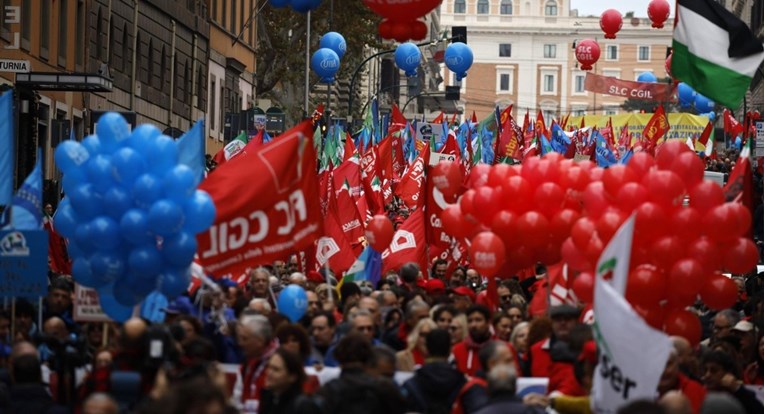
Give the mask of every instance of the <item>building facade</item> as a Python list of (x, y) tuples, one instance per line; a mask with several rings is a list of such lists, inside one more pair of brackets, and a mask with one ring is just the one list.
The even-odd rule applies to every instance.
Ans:
[[(502, 107), (512, 104), (515, 118), (527, 111), (542, 110), (546, 117), (558, 117), (567, 114), (607, 114), (619, 112), (625, 98), (591, 93), (584, 89), (585, 71), (579, 70), (574, 52), (575, 42), (589, 38), (597, 40), (602, 53), (592, 73), (634, 81), (641, 72), (652, 72), (660, 79), (666, 76), (664, 65), (672, 39), (672, 25), (669, 21), (663, 29), (654, 29), (647, 18), (623, 17), (623, 26), (616, 39), (605, 39), (599, 24), (599, 16), (581, 17), (571, 10), (569, 0), (448, 0), (441, 4), (441, 25), (445, 28), (456, 26), (467, 26), (467, 38), (474, 55), (474, 61), (466, 79), (460, 83), (465, 113), (470, 114), (474, 111), (479, 119), (489, 114), (497, 104)], [(446, 85), (457, 85), (453, 74), (444, 67), (443, 77)], [(646, 10), (635, 10), (639, 14), (646, 14)]]

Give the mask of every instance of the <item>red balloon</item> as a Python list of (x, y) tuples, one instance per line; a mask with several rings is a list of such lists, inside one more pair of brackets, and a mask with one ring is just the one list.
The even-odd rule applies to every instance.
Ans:
[(528, 179), (529, 183), (533, 186), (537, 186), (549, 182), (557, 184), (559, 182), (560, 170), (557, 163), (554, 159), (546, 158), (542, 158), (537, 164), (534, 171), (536, 173)]
[(700, 292), (701, 299), (710, 309), (717, 310), (721, 310), (730, 308), (734, 306), (738, 299), (738, 286), (733, 280), (718, 273), (714, 273), (707, 278), (702, 285)]
[(515, 222), (517, 216), (513, 213), (507, 210), (502, 210), (495, 214), (490, 227), (492, 232), (497, 235), (502, 239), (506, 246), (512, 245), (518, 236)]
[(392, 21), (385, 19), (383, 19), (378, 26), (378, 32), (381, 37), (387, 39), (392, 39), (393, 37), (394, 25)]
[(577, 191), (584, 191), (587, 186), (590, 182), (589, 172), (577, 166), (573, 166), (561, 172), (560, 182), (562, 187), (566, 189), (571, 189)]
[(599, 259), (602, 254), (604, 248), (604, 244), (598, 236), (593, 236), (589, 241), (589, 242), (583, 253), (590, 263), (597, 263)]
[(594, 284), (595, 280), (593, 274), (590, 272), (583, 272), (576, 276), (572, 284), (572, 289), (579, 300), (584, 303), (592, 303), (594, 298)]
[(603, 171), (603, 175), (602, 179), (605, 190), (613, 197), (616, 197), (621, 188), (628, 183), (637, 182), (639, 177), (630, 169), (624, 165), (614, 165)]
[(641, 265), (650, 265), (651, 260), (650, 249), (651, 248), (639, 245), (634, 241), (630, 257), (630, 268), (633, 269)]
[[(561, 175), (568, 169), (573, 167), (575, 165), (575, 161), (572, 159), (561, 159), (558, 163), (560, 171), (561, 171)], [(545, 155), (555, 154), (559, 155), (561, 154), (553, 153), (549, 153)]]
[(686, 256), (684, 254), (683, 244), (680, 238), (673, 236), (666, 236), (658, 239), (652, 243), (649, 249), (651, 262), (653, 264), (660, 269), (669, 271), (676, 262)]
[(735, 231), (737, 235), (745, 235), (752, 230), (752, 218), (749, 209), (740, 203), (734, 202), (725, 203), (730, 211), (731, 210), (736, 220), (737, 225), (733, 231)]
[(652, 27), (660, 29), (664, 27), (664, 23), (669, 16), (670, 10), (670, 6), (667, 0), (651, 0), (648, 6), (648, 18), (653, 22)]
[(594, 218), (599, 218), (605, 210), (609, 207), (610, 203), (606, 196), (603, 183), (600, 181), (596, 181), (590, 183), (586, 188), (582, 196), (584, 209), (588, 215)]
[(462, 169), (458, 163), (453, 162), (441, 161), (432, 169), (431, 173), (433, 184), (444, 196), (448, 200), (454, 200), (460, 189), (464, 180)]
[(373, 248), (379, 252), (384, 251), (390, 244), (394, 235), (394, 228), (392, 222), (387, 216), (380, 214), (373, 216), (367, 224), (365, 231), (365, 235), (368, 242)]
[(532, 189), (527, 180), (520, 176), (511, 176), (502, 186), (501, 198), (503, 207), (520, 214), (524, 213), (530, 209), (532, 205)]
[(635, 182), (628, 182), (619, 189), (616, 195), (616, 206), (626, 213), (630, 213), (640, 205), (648, 200), (648, 192), (642, 184)]
[(641, 265), (632, 270), (629, 274), (627, 284), (626, 296), (629, 302), (635, 305), (641, 305), (648, 308), (658, 307), (659, 302), (666, 298), (667, 283), (667, 279), (658, 269), (653, 266), (647, 265)]
[(535, 179), (536, 173), (536, 169), (538, 165), (542, 158), (536, 157), (531, 157), (525, 159), (521, 166), (521, 176), (526, 179), (529, 183), (533, 183)]
[(558, 211), (562, 208), (563, 202), (566, 195), (559, 185), (553, 182), (545, 182), (538, 186), (534, 194), (534, 200), (537, 210), (544, 214), (546, 217), (551, 218)]
[(702, 329), (700, 320), (698, 316), (691, 312), (683, 309), (676, 309), (670, 311), (666, 316), (664, 320), (664, 331), (667, 335), (674, 336), (680, 336), (686, 339), (695, 347), (700, 342)]
[(489, 171), (487, 179), (487, 185), (493, 188), (502, 185), (509, 177), (517, 175), (515, 171), (512, 166), (508, 164), (501, 163), (493, 165)]
[(576, 246), (570, 237), (565, 240), (561, 246), (561, 255), (564, 262), (568, 264), (571, 269), (577, 271), (593, 271), (593, 266), (580, 250)]
[(710, 180), (704, 180), (690, 189), (689, 194), (690, 199), (689, 204), (703, 214), (712, 208), (722, 205), (725, 201), (725, 196), (722, 187), (718, 184)]
[(665, 170), (669, 170), (679, 154), (686, 152), (691, 151), (685, 142), (681, 140), (671, 140), (660, 145), (656, 150), (655, 161), (659, 169)]
[(754, 269), (758, 262), (759, 256), (759, 252), (755, 244), (751, 239), (744, 237), (739, 237), (727, 248), (723, 257), (723, 266), (732, 273), (737, 274), (746, 273)]
[(564, 159), (562, 154), (555, 152), (549, 152), (542, 157), (542, 159), (548, 160), (556, 164), (562, 162)]
[(626, 218), (622, 213), (615, 210), (608, 210), (598, 219), (596, 227), (599, 238), (606, 244), (608, 243), (625, 220)]
[(717, 242), (731, 242), (741, 234), (740, 219), (737, 215), (738, 209), (729, 207), (731, 203), (725, 203), (709, 210), (704, 216), (702, 222), (702, 226), (703, 232)]
[(666, 207), (681, 205), (684, 192), (684, 184), (677, 174), (671, 171), (661, 170), (656, 170), (650, 172), (642, 178), (642, 184), (648, 191), (649, 200), (660, 204)]
[(412, 26), (415, 20), (423, 16), (435, 8), (440, 2), (436, 0), (423, 0), (402, 4), (395, 0), (363, 0), (364, 4), (377, 14), (393, 22), (403, 22)]
[(696, 239), (701, 234), (700, 224), (702, 220), (702, 216), (694, 207), (682, 207), (676, 209), (670, 218), (672, 233), (673, 234), (681, 239), (684, 243)]
[(540, 213), (536, 211), (528, 211), (518, 217), (516, 227), (519, 235), (522, 235), (527, 246), (533, 249), (544, 246), (548, 242), (549, 234), (549, 221)]
[(722, 257), (721, 250), (711, 238), (704, 236), (702, 236), (688, 243), (685, 250), (687, 257), (697, 260), (706, 269), (710, 271), (720, 270), (722, 267)]
[(582, 250), (586, 249), (590, 239), (594, 236), (597, 228), (595, 222), (592, 218), (584, 216), (575, 221), (571, 229), (571, 238), (576, 248)]
[(653, 157), (649, 154), (645, 152), (638, 152), (633, 155), (628, 162), (627, 166), (635, 172), (638, 177), (642, 177), (648, 173), (655, 165), (655, 161)]
[(462, 212), (459, 204), (454, 204), (446, 207), (440, 214), (441, 223), (444, 231), (445, 232), (453, 237), (460, 239), (468, 237), (471, 231), (473, 225), (467, 222)]
[(592, 65), (597, 62), (600, 56), (600, 48), (597, 42), (592, 39), (585, 39), (577, 43), (575, 53), (577, 61), (581, 64), (580, 69), (583, 70), (592, 70)]
[(552, 241), (559, 244), (565, 240), (570, 234), (574, 223), (579, 219), (580, 215), (577, 211), (565, 208), (557, 212), (551, 217), (549, 230)]
[(636, 210), (635, 239), (639, 241), (651, 241), (661, 236), (666, 232), (669, 221), (666, 213), (663, 207), (658, 204), (651, 202), (646, 202), (638, 206)]
[(410, 27), (411, 32), (411, 39), (416, 40), (422, 40), (427, 36), (427, 32), (428, 28), (426, 24), (423, 21), (417, 20), (412, 23)]
[(600, 167), (594, 167), (589, 170), (589, 174), (590, 180), (591, 182), (602, 181), (603, 176), (604, 172), (604, 169)]
[(488, 177), (491, 167), (487, 164), (482, 164), (477, 164), (472, 167), (468, 179), (468, 187), (474, 189), (478, 187), (486, 185), (488, 181)]
[(521, 242), (506, 249), (506, 260), (512, 264), (515, 269), (524, 269), (534, 265), (534, 255), (531, 249)]
[(467, 220), (474, 223), (478, 223), (477, 218), (473, 215), (474, 207), (474, 199), (476, 191), (471, 188), (463, 193), (459, 200), (459, 205), (462, 212)]
[(669, 56), (665, 59), (665, 70), (667, 74), (670, 78), (674, 78), (671, 72), (671, 64), (672, 60), (673, 52), (670, 52)]
[(475, 236), (471, 241), (471, 245), (469, 251), (471, 266), (480, 272), (483, 276), (493, 277), (497, 271), (501, 268), (505, 261), (505, 246), (501, 239), (493, 233), (488, 232), (482, 232)]
[(592, 169), (596, 167), (596, 166), (592, 161), (588, 160), (584, 160), (577, 163), (577, 166), (585, 171), (589, 171), (588, 172)]
[(703, 281), (711, 271), (704, 269), (702, 265), (694, 259), (681, 259), (674, 264), (668, 274), (668, 293), (667, 297), (671, 307), (683, 307), (691, 305), (694, 303), (699, 292)]
[(620, 12), (614, 9), (608, 9), (601, 14), (600, 21), (600, 26), (604, 33), (605, 33), (604, 38), (609, 39), (616, 39), (616, 33), (621, 29), (622, 25), (622, 17)]
[(705, 167), (704, 163), (695, 152), (690, 151), (679, 154), (675, 159), (671, 166), (671, 170), (678, 175), (685, 185), (685, 188), (689, 190), (701, 182), (703, 179)]
[(535, 257), (537, 261), (543, 263), (547, 265), (552, 265), (560, 262), (562, 258), (561, 253), (560, 245), (561, 244), (557, 243), (550, 242), (545, 245), (537, 249)]
[(661, 330), (663, 326), (664, 316), (661, 307), (657, 305), (656, 306), (648, 307), (637, 304), (633, 304), (633, 308), (640, 317), (650, 326), (657, 330)]
[(392, 38), (399, 42), (404, 42), (411, 38), (412, 33), (411, 28), (414, 21), (401, 22), (399, 21), (394, 21), (392, 31)]
[(492, 188), (487, 186), (481, 186), (476, 189), (473, 199), (473, 215), (477, 217), (482, 224), (486, 225), (490, 225), (495, 215), (501, 208), (500, 199), (500, 191), (496, 191)]

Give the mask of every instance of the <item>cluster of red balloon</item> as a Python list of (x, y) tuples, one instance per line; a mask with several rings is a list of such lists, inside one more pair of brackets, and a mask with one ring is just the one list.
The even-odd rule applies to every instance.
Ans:
[(420, 18), (428, 13), (440, 4), (440, 0), (420, 0), (402, 3), (398, 0), (363, 0), (364, 4), (374, 12), (384, 18), (378, 26), (378, 31), (381, 37), (388, 39), (394, 39), (400, 42), (404, 42), (410, 39), (415, 40), (420, 40), (426, 38), (428, 27)]
[(523, 165), (476, 165), (464, 181), (459, 164), (442, 162), (433, 169), (434, 184), (452, 204), (443, 211), (441, 219), (445, 232), (457, 238), (473, 238), (469, 250), (472, 265), (488, 276), (506, 277), (537, 262), (548, 264), (566, 262), (574, 277), (573, 290), (584, 303), (593, 301), (594, 268), (604, 248), (627, 218), (634, 212), (636, 220), (626, 298), (649, 324), (670, 334), (684, 336), (694, 343), (700, 339), (701, 327), (696, 317), (684, 309), (699, 298), (711, 309), (722, 309), (732, 306), (737, 298), (737, 284), (718, 272), (744, 273), (756, 267), (759, 252), (751, 239), (745, 236), (751, 226), (751, 215), (747, 208), (738, 203), (726, 202), (722, 188), (716, 183), (703, 180), (704, 164), (682, 141), (671, 141), (659, 147), (655, 157), (643, 152), (635, 154), (627, 164), (603, 169), (588, 161), (576, 162), (554, 153), (525, 160)]

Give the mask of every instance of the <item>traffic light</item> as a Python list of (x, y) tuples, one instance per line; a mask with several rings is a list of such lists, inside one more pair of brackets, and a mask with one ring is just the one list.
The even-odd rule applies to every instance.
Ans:
[(452, 38), (451, 43), (460, 42), (467, 44), (467, 26), (453, 26), (451, 29)]

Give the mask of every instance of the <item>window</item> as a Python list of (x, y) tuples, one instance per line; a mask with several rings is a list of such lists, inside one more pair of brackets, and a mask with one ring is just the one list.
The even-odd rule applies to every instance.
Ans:
[(618, 46), (616, 45), (607, 45), (606, 48), (606, 60), (618, 60)]
[(500, 85), (499, 89), (502, 91), (509, 91), (510, 89), (510, 75), (505, 73), (501, 74), (500, 75)]
[(224, 132), (225, 118), (225, 106), (223, 101), (224, 97), (225, 89), (223, 83), (223, 79), (221, 79), (218, 98), (219, 100), (219, 108), (220, 114), (219, 130), (221, 134)]
[(209, 119), (210, 126), (210, 130), (213, 131), (215, 130), (216, 120), (217, 115), (215, 94), (217, 90), (216, 85), (216, 80), (214, 76), (211, 76), (209, 94), (210, 92), (209, 103), (209, 111), (210, 121)]
[(68, 13), (67, 0), (59, 0), (58, 39), (58, 65), (66, 67), (67, 43), (68, 34), (67, 31)]
[(606, 106), (604, 109), (604, 115), (614, 115), (616, 114), (619, 107), (617, 106)]
[(502, 0), (500, 6), (500, 14), (503, 15), (512, 15), (513, 13), (513, 9), (512, 0)]
[[(50, 39), (50, 10), (51, 2), (43, 1), (40, 4), (40, 37), (41, 57), (47, 59)], [(99, 28), (101, 19), (100, 8), (99, 10)]]
[(191, 95), (191, 86), (190, 69), (188, 60), (186, 60), (184, 66), (184, 70), (183, 85), (181, 86), (182, 92), (179, 96), (182, 96), (181, 100), (185, 101), (190, 103)]
[(584, 93), (585, 91), (584, 86), (585, 76), (583, 75), (575, 75), (574, 78), (574, 93)]
[(212, 0), (211, 9), (211, 16), (213, 21), (217, 21), (218, 1), (216, 0)]
[(465, 0), (455, 0), (454, 5), (454, 13), (457, 14), (464, 14), (466, 10), (466, 4)]
[(557, 16), (558, 12), (557, 4), (555, 1), (551, 0), (546, 2), (545, 7), (545, 15), (548, 16)]
[(555, 91), (555, 79), (554, 75), (548, 74), (547, 74), (543, 76), (543, 92), (547, 92), (552, 93)]
[(649, 61), (650, 59), (650, 47), (648, 46), (639, 46), (638, 51), (638, 61)]
[[(85, 24), (83, 23), (85, 19), (85, 6), (83, 0), (79, 0), (77, 3), (76, 18), (75, 24), (76, 28), (75, 51), (75, 64), (81, 67), (84, 63), (84, 52), (85, 46), (84, 42), (85, 32)], [(110, 42), (114, 41), (114, 37), (113, 24), (111, 25)]]
[(609, 77), (620, 78), (621, 76), (621, 71), (619, 70), (615, 70), (611, 69), (613, 70), (603, 70), (603, 76)]
[(231, 0), (231, 6), (230, 27), (230, 31), (231, 33), (235, 33), (237, 32), (236, 27), (236, 19), (237, 15), (236, 10), (237, 9), (236, 4), (236, 0)]
[(547, 44), (545, 45), (544, 46), (544, 58), (555, 58), (556, 56), (556, 45), (554, 44)]
[(159, 76), (160, 80), (159, 89), (163, 93), (165, 89), (166, 74), (167, 66), (167, 58), (165, 45), (163, 45), (160, 59), (160, 71)]
[(224, 0), (220, 3), (222, 3), (222, 9), (221, 18), (219, 22), (222, 27), (225, 28), (226, 26), (227, 8), (228, 0)]
[(514, 70), (510, 68), (498, 68), (497, 73), (496, 93), (500, 94), (512, 94), (513, 92)]
[(142, 66), (141, 41), (140, 31), (138, 31), (136, 35), (136, 50), (135, 54), (136, 62), (137, 74), (137, 78), (139, 82), (143, 82), (142, 70)]
[(489, 4), (488, 0), (478, 0), (477, 7), (477, 14), (488, 14), (489, 12)]
[(114, 19), (111, 17), (109, 25), (109, 30), (108, 45), (109, 43), (108, 52), (108, 63), (111, 65), (114, 61), (116, 50), (115, 43), (116, 41), (114, 25)]
[(22, 3), (21, 16), (22, 20), (21, 27), (21, 31), (22, 47), (28, 50), (31, 37), (31, 19), (32, 9), (31, 0), (23, 0)]
[(122, 46), (121, 50), (122, 56), (122, 69), (123, 73), (127, 71), (129, 66), (129, 59), (130, 53), (128, 44), (129, 40), (127, 23), (123, 24), (122, 39)]
[(148, 61), (147, 74), (148, 72), (147, 80), (146, 84), (153, 86), (154, 84), (154, 62), (155, 64), (154, 58), (153, 39), (149, 39), (148, 57)]
[(499, 57), (511, 57), (511, 48), (512, 50), (511, 44), (500, 44), (499, 47)]

